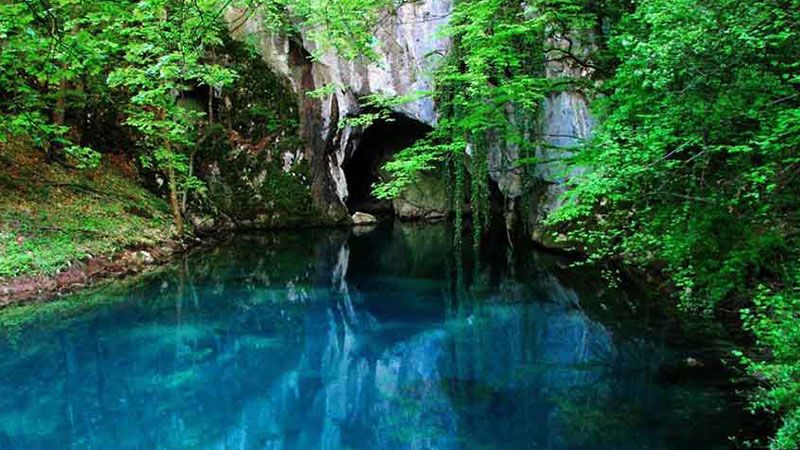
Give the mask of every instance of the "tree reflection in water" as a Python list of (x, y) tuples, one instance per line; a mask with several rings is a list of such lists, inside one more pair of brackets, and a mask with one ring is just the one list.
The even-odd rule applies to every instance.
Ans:
[(608, 291), (594, 274), (564, 268), (563, 259), (540, 253), (509, 254), (502, 246), (491, 246), (476, 262), (471, 249), (456, 252), (446, 226), (394, 226), (356, 234), (343, 231), (314, 231), (239, 237), (213, 250), (190, 256), (167, 270), (141, 280), (74, 296), (70, 305), (99, 304), (74, 315), (69, 309), (0, 342), (0, 449), (359, 449), (651, 449), (726, 448), (726, 436), (737, 424), (727, 413), (721, 392), (698, 383), (671, 385), (660, 382), (658, 370), (685, 356), (664, 337), (670, 319), (628, 307), (632, 292)]

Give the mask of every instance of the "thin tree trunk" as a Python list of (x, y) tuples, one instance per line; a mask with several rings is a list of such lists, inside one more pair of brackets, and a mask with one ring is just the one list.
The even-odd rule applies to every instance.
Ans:
[[(177, 228), (177, 232), (180, 237), (184, 235), (183, 218), (181, 212), (180, 204), (178, 200), (177, 183), (174, 167), (171, 160), (167, 168), (167, 174), (168, 178), (170, 202), (172, 209), (175, 224)], [(171, 143), (168, 138), (165, 143), (166, 148), (169, 153), (172, 153)]]
[(209, 126), (213, 125), (214, 121), (213, 106), (214, 91), (214, 87), (210, 85), (209, 88), (208, 112), (208, 124)]
[[(209, 128), (214, 122), (213, 106), (214, 92), (214, 87), (209, 83), (209, 88), (208, 111), (208, 122)], [(212, 48), (211, 53), (211, 60), (213, 64), (216, 64), (217, 60), (215, 51)]]
[(179, 236), (183, 236), (184, 232), (183, 219), (179, 202), (178, 200), (177, 185), (175, 178), (175, 172), (171, 163), (167, 170), (168, 181), (170, 192), (170, 201), (173, 213), (175, 224), (177, 228), (177, 232)]
[[(188, 195), (188, 189), (184, 189), (181, 193), (182, 198), (181, 201), (181, 210), (183, 214), (186, 214), (187, 209)], [(196, 153), (195, 149), (190, 155), (189, 159), (188, 176), (191, 180), (193, 173), (194, 158)]]
[[(62, 79), (53, 92), (53, 84), (48, 83), (45, 88), (46, 91), (51, 93), (54, 92), (56, 97), (56, 103), (51, 112), (51, 118), (54, 125), (61, 126), (65, 124), (65, 118), (66, 102), (65, 93), (68, 87), (68, 83), (66, 79)], [(46, 161), (48, 164), (53, 162), (55, 158), (56, 146), (52, 135), (47, 135), (44, 144)]]
[(68, 88), (68, 80), (64, 78), (60, 80), (57, 95), (56, 106), (53, 112), (53, 120), (54, 124), (60, 126), (65, 124), (66, 102), (66, 92)]
[[(170, 160), (166, 169), (168, 180), (170, 203), (173, 215), (174, 222), (176, 226), (179, 237), (182, 237), (184, 233), (183, 218), (180, 205), (178, 198), (177, 183), (175, 172), (172, 159)], [(165, 138), (165, 147), (170, 156), (172, 155), (172, 146), (171, 141), (167, 138)], [(160, 120), (164, 120), (166, 116), (166, 112), (163, 110), (159, 110), (157, 116)]]

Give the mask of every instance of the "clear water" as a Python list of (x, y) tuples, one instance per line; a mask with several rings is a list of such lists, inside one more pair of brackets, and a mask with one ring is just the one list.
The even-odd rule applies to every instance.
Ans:
[(526, 251), (513, 256), (498, 244), (488, 244), (476, 264), (470, 247), (457, 257), (445, 227), (392, 227), (369, 232), (317, 231), (244, 236), (133, 283), (120, 283), (72, 297), (73, 304), (100, 303), (79, 313), (64, 312), (19, 332), (7, 332), (0, 340), (0, 450), (65, 449), (590, 449), (727, 449), (727, 437), (737, 424), (721, 390), (706, 378), (673, 376), (681, 361), (705, 348), (690, 337), (675, 334), (675, 321), (641, 306), (636, 293), (606, 290), (604, 283), (588, 272), (571, 269), (558, 257)]

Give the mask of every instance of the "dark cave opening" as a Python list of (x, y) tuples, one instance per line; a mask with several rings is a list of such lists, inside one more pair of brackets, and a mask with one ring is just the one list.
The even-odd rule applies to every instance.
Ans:
[(418, 121), (399, 114), (392, 114), (388, 119), (376, 121), (365, 130), (354, 153), (343, 165), (346, 180), (349, 193), (347, 204), (348, 210), (352, 213), (358, 211), (383, 216), (390, 215), (394, 213), (391, 201), (377, 199), (372, 193), (372, 186), (383, 179), (381, 175), (381, 168), (398, 152), (412, 145), (431, 131), (431, 127)]
[[(177, 99), (178, 104), (185, 108), (199, 112), (208, 114), (211, 107), (213, 110), (213, 114), (217, 115), (216, 111), (217, 107), (216, 102), (210, 101), (212, 93), (208, 86), (195, 85), (183, 92), (181, 96)], [(205, 120), (210, 119), (206, 115)]]

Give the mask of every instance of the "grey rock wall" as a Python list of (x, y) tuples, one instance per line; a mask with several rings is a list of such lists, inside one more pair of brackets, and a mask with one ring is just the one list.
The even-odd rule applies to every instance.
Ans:
[[(573, 155), (570, 150), (586, 142), (591, 136), (596, 124), (589, 108), (590, 102), (584, 94), (576, 89), (550, 94), (545, 101), (539, 131), (543, 144), (537, 148), (536, 156), (539, 162), (536, 167), (535, 173), (540, 182), (531, 199), (527, 221), (527, 227), (534, 240), (551, 247), (560, 247), (564, 242), (557, 242), (552, 232), (544, 227), (543, 223), (551, 213), (561, 205), (561, 196), (566, 190), (570, 177), (574, 176), (581, 169), (569, 169), (563, 160)], [(556, 37), (547, 42), (548, 46), (571, 52), (578, 58), (552, 61), (546, 69), (546, 75), (550, 78), (590, 78), (594, 70), (581, 63), (593, 49), (593, 36), (581, 36), (577, 35)]]
[[(431, 74), (439, 55), (445, 54), (451, 46), (449, 40), (438, 33), (446, 23), (453, 7), (453, 0), (426, 0), (405, 4), (400, 7), (397, 15), (389, 16), (376, 33), (380, 44), (379, 61), (375, 63), (348, 60), (329, 50), (314, 62), (306, 57), (318, 47), (304, 33), (294, 38), (266, 32), (261, 18), (257, 16), (241, 21), (241, 11), (233, 9), (227, 12), (228, 19), (237, 36), (243, 39), (255, 39), (260, 52), (273, 70), (286, 77), (298, 96), (301, 111), (305, 111), (302, 126), (312, 154), (310, 158), (318, 202), (333, 215), (340, 214), (349, 195), (343, 165), (353, 154), (358, 145), (362, 130), (349, 127), (339, 128), (340, 119), (360, 113), (358, 97), (371, 94), (402, 95), (434, 89)], [(489, 155), (489, 174), (506, 200), (508, 226), (516, 219), (521, 219), (534, 238), (546, 244), (557, 245), (541, 228), (542, 222), (559, 204), (568, 176), (559, 160), (565, 156), (564, 148), (574, 147), (589, 137), (594, 127), (587, 100), (581, 93), (568, 91), (550, 95), (545, 101), (544, 112), (530, 132), (533, 140), (539, 133), (545, 142), (537, 151), (537, 157), (544, 162), (533, 170), (536, 187), (532, 195), (525, 197), (527, 184), (517, 162), (520, 157), (519, 145), (499, 141), (492, 148)], [(435, 125), (437, 118), (436, 106), (431, 98), (426, 97), (395, 108), (397, 112), (427, 125)], [(550, 63), (547, 68), (548, 77), (588, 76), (592, 73), (574, 61), (564, 60)], [(336, 91), (321, 99), (307, 98), (306, 92), (331, 85), (337, 87)], [(550, 44), (557, 47), (569, 45), (567, 39), (554, 39)], [(516, 217), (520, 209), (528, 212), (521, 217)], [(517, 208), (524, 198), (527, 208)], [(400, 211), (414, 205), (403, 205), (401, 200)], [(513, 117), (513, 109), (509, 106), (509, 116)], [(427, 213), (414, 214), (424, 217)]]
[[(283, 36), (266, 31), (261, 17), (256, 16), (242, 20), (242, 11), (232, 8), (227, 13), (228, 20), (238, 37), (245, 39), (256, 39), (259, 50), (269, 65), (277, 72), (287, 78), (298, 96), (302, 111), (312, 112), (302, 120), (305, 135), (310, 141), (310, 151), (325, 155), (311, 169), (317, 172), (317, 181), (328, 185), (317, 188), (336, 194), (327, 198), (337, 203), (336, 207), (341, 209), (348, 196), (348, 190), (342, 166), (357, 147), (362, 130), (349, 127), (339, 128), (340, 119), (361, 113), (358, 98), (368, 94), (403, 95), (432, 90), (431, 72), (437, 56), (446, 53), (449, 42), (438, 37), (438, 32), (447, 19), (452, 7), (452, 0), (431, 0), (405, 4), (399, 8), (398, 14), (389, 16), (376, 31), (380, 43), (379, 60), (373, 63), (342, 58), (333, 51), (326, 52), (316, 60), (312, 61), (306, 57), (318, 47), (303, 33), (296, 37)], [(436, 111), (432, 98), (422, 98), (396, 108), (397, 112), (427, 125), (435, 125)], [(307, 98), (306, 93), (326, 86), (336, 86), (335, 92), (320, 99)]]

